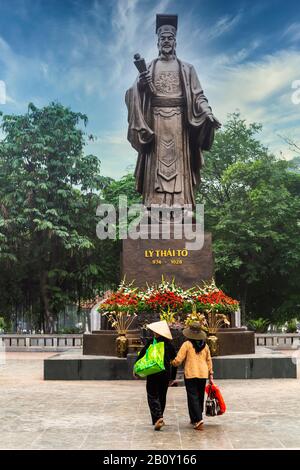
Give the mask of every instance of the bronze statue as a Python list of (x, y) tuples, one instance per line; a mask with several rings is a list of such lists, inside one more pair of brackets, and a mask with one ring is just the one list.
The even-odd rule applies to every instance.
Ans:
[(214, 131), (222, 125), (214, 116), (202, 89), (193, 66), (176, 58), (176, 45), (177, 15), (157, 15), (156, 22), (156, 31), (158, 35), (159, 56), (146, 66), (144, 60), (140, 58), (139, 54), (135, 54), (135, 64), (140, 72), (135, 84), (126, 92), (126, 103), (128, 110), (128, 140), (138, 153), (138, 157), (135, 173), (137, 191), (143, 195), (143, 202), (147, 208), (154, 204), (170, 206), (181, 206), (188, 204), (195, 205), (194, 190), (200, 182), (200, 170), (204, 164), (202, 151), (211, 149), (214, 137)]

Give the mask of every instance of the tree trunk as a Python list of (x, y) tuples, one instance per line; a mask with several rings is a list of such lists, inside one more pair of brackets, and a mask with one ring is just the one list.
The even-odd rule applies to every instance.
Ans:
[(48, 275), (47, 271), (43, 271), (40, 278), (40, 287), (41, 301), (42, 311), (45, 328), (44, 333), (53, 333), (54, 331), (54, 320), (52, 312), (50, 311), (49, 304), (48, 289), (47, 287)]
[(248, 285), (245, 285), (244, 289), (242, 290), (241, 301), (240, 306), (241, 304), (241, 326), (245, 326), (246, 320), (246, 305), (248, 290)]

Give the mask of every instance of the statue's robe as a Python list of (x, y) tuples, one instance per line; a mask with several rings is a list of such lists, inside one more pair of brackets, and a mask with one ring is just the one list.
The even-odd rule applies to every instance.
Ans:
[[(166, 92), (151, 94), (147, 88), (140, 87), (137, 79), (133, 86), (126, 92), (126, 103), (128, 110), (128, 140), (138, 153), (138, 158), (135, 171), (136, 185), (137, 191), (143, 195), (143, 202), (148, 208), (153, 204), (165, 204), (169, 206), (189, 204), (195, 205), (194, 192), (200, 181), (200, 171), (204, 163), (202, 151), (210, 149), (214, 138), (214, 126), (207, 116), (213, 114), (204, 94), (193, 66), (177, 59), (179, 79), (179, 87), (175, 87), (176, 93), (168, 94), (168, 86), (166, 86)], [(157, 80), (157, 58), (148, 65), (154, 85)], [(159, 76), (160, 79), (168, 74)]]

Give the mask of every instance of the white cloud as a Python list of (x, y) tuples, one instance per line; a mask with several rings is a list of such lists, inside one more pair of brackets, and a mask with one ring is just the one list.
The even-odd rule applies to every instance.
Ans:
[[(236, 65), (231, 67), (227, 66), (223, 67), (220, 62), (217, 67), (213, 68), (215, 76), (208, 72), (210, 79), (205, 90), (216, 114), (220, 120), (224, 122), (228, 113), (238, 109), (249, 122), (261, 122), (264, 128), (261, 139), (269, 148), (278, 155), (281, 150), (285, 156), (290, 157), (291, 153), (285, 143), (278, 137), (278, 133), (287, 133), (291, 129), (300, 129), (300, 106), (294, 105), (291, 101), (291, 96), (293, 91), (291, 87), (293, 80), (300, 76), (300, 57), (298, 53), (287, 50), (263, 57), (259, 60)], [(230, 64), (230, 58), (225, 62)]]
[(242, 13), (241, 12), (235, 15), (226, 15), (222, 17), (211, 27), (202, 33), (205, 38), (209, 41), (213, 40), (230, 31), (235, 28), (240, 21), (242, 17)]
[[(259, 60), (241, 64), (231, 67), (219, 65), (217, 69), (214, 68), (215, 78), (214, 83), (210, 85), (220, 105), (227, 109), (230, 102), (233, 107), (245, 107), (249, 113), (249, 107), (254, 111), (260, 108), (265, 109), (266, 105), (271, 105), (275, 103), (288, 91), (292, 94), (291, 84), (300, 75), (300, 57), (298, 53), (291, 51), (279, 51), (277, 54), (265, 56)], [(290, 97), (289, 100), (285, 99), (281, 102), (281, 107), (290, 109), (292, 105)], [(231, 62), (229, 58), (227, 62)]]
[(94, 133), (96, 136), (95, 142), (106, 144), (117, 145), (122, 145), (127, 142), (126, 141), (127, 130), (128, 129), (124, 128), (122, 130), (114, 131), (101, 131)]
[(86, 152), (98, 155), (101, 161), (101, 170), (104, 175), (114, 178), (118, 178), (125, 174), (128, 167), (134, 167), (136, 162), (137, 154), (127, 141), (126, 137), (127, 135), (127, 129), (124, 127), (122, 131), (108, 132), (99, 132), (100, 136), (93, 142), (89, 142), (86, 147)]
[(154, 6), (143, 11), (139, 0), (117, 0), (112, 19), (112, 43), (108, 45), (107, 56), (110, 62), (110, 71), (109, 85), (116, 89), (125, 89), (130, 86), (137, 73), (133, 63), (133, 57), (136, 52), (140, 52), (147, 62), (152, 59), (157, 55), (156, 37), (155, 34), (155, 20), (157, 12), (164, 13), (170, 3), (170, 0), (163, 0), (152, 2)]
[[(245, 62), (261, 45), (261, 40), (255, 39), (249, 43), (247, 47), (242, 48), (235, 51), (230, 55), (225, 53), (217, 55), (214, 57), (212, 62), (213, 66), (209, 66), (210, 69), (215, 70), (216, 67), (233, 67)], [(198, 57), (197, 59), (193, 62), (201, 66), (201, 61)]]
[(14, 104), (14, 110), (17, 112), (21, 112), (27, 108), (28, 102), (34, 97), (30, 96), (24, 96), (23, 89), (24, 85), (29, 86), (33, 84), (44, 82), (47, 68), (47, 64), (41, 60), (16, 53), (4, 39), (0, 36), (0, 64), (2, 65), (1, 70), (3, 74), (2, 78), (6, 85), (6, 104)]
[(7, 97), (6, 96), (6, 86), (4, 81), (0, 80), (0, 104), (5, 104), (6, 102)]
[(300, 41), (300, 23), (298, 22), (294, 23), (293, 23), (287, 27), (283, 34), (283, 37), (288, 39), (292, 42), (295, 42)]

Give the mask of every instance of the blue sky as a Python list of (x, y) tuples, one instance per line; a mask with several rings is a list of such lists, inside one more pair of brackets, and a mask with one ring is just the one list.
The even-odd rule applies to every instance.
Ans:
[(52, 101), (58, 101), (74, 110), (86, 113), (89, 119), (88, 132), (96, 135), (98, 140), (88, 145), (87, 152), (97, 155), (101, 161), (103, 174), (118, 178), (136, 163), (136, 154), (126, 140), (127, 114), (124, 99), (125, 92), (135, 79), (136, 73), (132, 57), (137, 51), (148, 61), (156, 56), (155, 13), (178, 13), (177, 52), (178, 57), (194, 65), (206, 94), (216, 116), (224, 122), (228, 113), (239, 109), (246, 120), (262, 122), (264, 129), (261, 139), (275, 154), (290, 158), (294, 155), (277, 134), (284, 134), (297, 139), (300, 125), (300, 106), (292, 103), (292, 82), (300, 79), (300, 2), (295, 0), (265, 0), (253, 1), (243, 0), (99, 0), (0, 0), (0, 79), (6, 83), (7, 102), (0, 107), (4, 113), (24, 113), (29, 102), (41, 107)]

